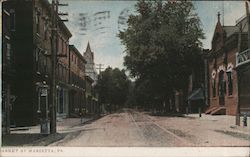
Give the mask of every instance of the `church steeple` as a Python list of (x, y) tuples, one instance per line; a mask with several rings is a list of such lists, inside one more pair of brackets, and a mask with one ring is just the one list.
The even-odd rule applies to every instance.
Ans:
[(91, 50), (89, 42), (88, 41), (87, 47), (85, 52), (91, 52)]
[(220, 22), (220, 15), (221, 15), (219, 11), (217, 15), (218, 19), (218, 22)]

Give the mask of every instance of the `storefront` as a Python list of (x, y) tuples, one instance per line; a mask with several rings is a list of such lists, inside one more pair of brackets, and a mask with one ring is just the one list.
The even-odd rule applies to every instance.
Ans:
[(64, 118), (68, 117), (68, 113), (69, 99), (69, 93), (67, 88), (61, 86), (57, 86), (57, 117), (60, 118)]

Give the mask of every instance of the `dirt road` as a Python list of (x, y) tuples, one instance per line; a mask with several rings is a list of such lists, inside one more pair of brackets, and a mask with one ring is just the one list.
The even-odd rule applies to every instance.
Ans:
[(156, 147), (161, 146), (176, 146), (174, 147), (183, 146), (250, 146), (250, 134), (238, 134), (243, 136), (238, 136), (234, 134), (230, 134), (230, 129), (225, 131), (225, 126), (221, 125), (217, 127), (216, 123), (213, 121), (202, 121), (199, 119), (183, 117), (154, 117), (142, 112), (138, 112), (130, 109), (125, 109), (121, 112), (112, 114), (105, 116), (100, 119), (89, 124), (72, 128), (72, 132), (63, 139), (51, 144), (51, 146), (110, 146), (114, 147), (119, 146), (119, 147), (126, 146), (152, 146)]

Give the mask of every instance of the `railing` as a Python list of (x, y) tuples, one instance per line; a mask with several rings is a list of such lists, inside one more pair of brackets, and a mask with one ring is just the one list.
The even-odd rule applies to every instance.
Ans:
[(236, 67), (238, 67), (239, 66), (250, 62), (250, 49), (248, 49), (244, 51), (236, 54)]

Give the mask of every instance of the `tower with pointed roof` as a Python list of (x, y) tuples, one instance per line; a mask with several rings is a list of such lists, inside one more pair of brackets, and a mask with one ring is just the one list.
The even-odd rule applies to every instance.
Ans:
[(86, 50), (84, 53), (84, 56), (87, 62), (86, 65), (85, 69), (86, 71), (86, 75), (87, 75), (93, 79), (95, 84), (97, 80), (97, 72), (95, 68), (94, 57), (94, 52), (92, 52), (89, 42), (88, 42)]

